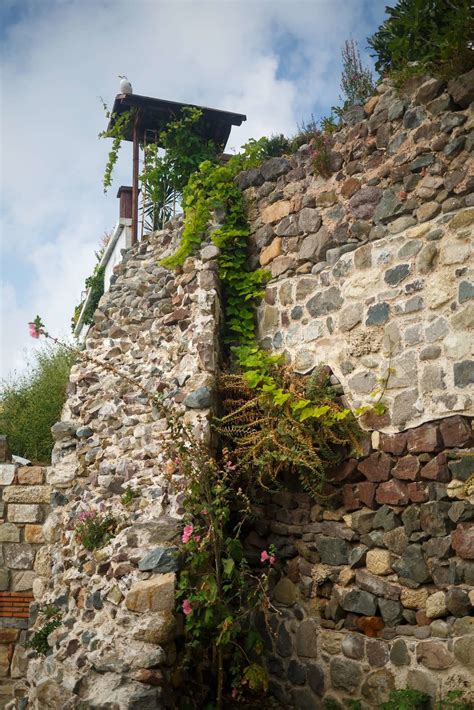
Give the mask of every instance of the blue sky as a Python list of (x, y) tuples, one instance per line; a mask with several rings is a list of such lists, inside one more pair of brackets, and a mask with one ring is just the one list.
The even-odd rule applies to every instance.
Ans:
[(0, 217), (1, 255), (1, 348), (0, 371), (2, 376), (25, 367), (27, 351), (39, 346), (27, 335), (27, 322), (39, 312), (51, 333), (68, 336), (71, 314), (95, 261), (94, 252), (104, 233), (113, 229), (118, 213), (116, 190), (120, 184), (130, 184), (130, 145), (123, 146), (112, 189), (104, 196), (101, 181), (109, 145), (96, 137), (106, 124), (99, 97), (111, 104), (119, 86), (118, 74), (127, 74), (137, 93), (246, 113), (248, 121), (232, 132), (227, 148), (237, 148), (249, 138), (281, 132), (290, 136), (304, 120), (325, 115), (338, 100), (341, 67), (340, 50), (344, 40), (352, 37), (358, 42), (365, 65), (373, 65), (366, 48), (366, 37), (376, 30), (385, 17), (383, 0), (3, 0), (0, 11), (1, 111)]

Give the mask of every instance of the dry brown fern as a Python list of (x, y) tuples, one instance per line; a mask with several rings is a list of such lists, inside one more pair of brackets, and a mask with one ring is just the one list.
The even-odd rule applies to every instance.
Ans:
[[(214, 419), (214, 427), (223, 440), (224, 444), (232, 449), (234, 458), (239, 471), (255, 478), (261, 487), (274, 486), (281, 472), (289, 470), (298, 475), (304, 488), (316, 497), (325, 497), (325, 472), (327, 468), (336, 464), (344, 458), (349, 448), (358, 448), (358, 425), (351, 416), (338, 422), (312, 419), (301, 422), (294, 417), (290, 406), (277, 407), (262, 393), (249, 387), (243, 375), (224, 374), (219, 378), (218, 385), (223, 413), (222, 417)], [(327, 377), (322, 379), (323, 384), (319, 386), (307, 378), (295, 376), (289, 368), (280, 368), (279, 373), (280, 384), (296, 398), (308, 397), (308, 382), (312, 388), (312, 397), (318, 406), (327, 405), (334, 411), (341, 411), (342, 407), (334, 400), (327, 387)]]

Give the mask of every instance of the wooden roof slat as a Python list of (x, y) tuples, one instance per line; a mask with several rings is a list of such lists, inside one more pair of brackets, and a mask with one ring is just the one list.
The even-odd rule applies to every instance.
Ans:
[[(164, 129), (167, 123), (179, 117), (183, 108), (189, 106), (200, 109), (203, 115), (197, 129), (206, 140), (213, 140), (221, 151), (223, 150), (230, 134), (232, 125), (239, 126), (246, 120), (246, 116), (242, 114), (214, 109), (193, 104), (176, 102), (133, 94), (118, 94), (115, 99), (110, 120), (108, 126), (109, 131), (115, 123), (115, 117), (132, 108), (136, 108), (140, 110), (138, 129), (140, 141), (143, 138), (145, 131), (160, 131)], [(125, 140), (133, 141), (133, 133), (131, 128), (125, 135)]]

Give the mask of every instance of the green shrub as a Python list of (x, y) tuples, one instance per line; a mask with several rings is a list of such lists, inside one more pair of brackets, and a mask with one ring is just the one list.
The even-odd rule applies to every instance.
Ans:
[(428, 695), (420, 691), (409, 688), (391, 691), (388, 701), (381, 705), (381, 710), (425, 710), (428, 708), (430, 699)]
[[(376, 59), (375, 69), (382, 74), (400, 72), (403, 77), (415, 72), (419, 74), (427, 71), (447, 78), (467, 71), (474, 66), (474, 52), (471, 39), (474, 35), (474, 9), (470, 0), (400, 0), (395, 7), (386, 7), (388, 18), (368, 40), (369, 46), (374, 50)], [(414, 62), (418, 63), (414, 66), (409, 65)]]
[(53, 445), (51, 427), (59, 420), (66, 395), (66, 388), (73, 359), (73, 355), (64, 349), (44, 346), (34, 354), (33, 361), (29, 363), (29, 372), (24, 375), (14, 375), (0, 384), (0, 432), (7, 435), (11, 451), (17, 455), (23, 456), (35, 462), (49, 462)]
[(26, 646), (33, 649), (40, 655), (46, 655), (50, 649), (47, 639), (50, 634), (61, 624), (62, 615), (59, 609), (53, 605), (48, 605), (40, 611), (46, 622), (39, 630), (35, 632)]
[(87, 550), (92, 551), (100, 548), (106, 545), (113, 536), (117, 524), (115, 518), (110, 515), (92, 511), (84, 511), (79, 514), (79, 521), (75, 527), (75, 536), (77, 541)]

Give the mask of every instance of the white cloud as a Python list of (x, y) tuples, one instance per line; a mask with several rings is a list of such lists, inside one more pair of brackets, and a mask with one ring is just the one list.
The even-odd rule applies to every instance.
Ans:
[[(4, 368), (8, 369), (22, 362), (21, 348), (28, 345), (25, 322), (39, 312), (52, 331), (67, 333), (71, 312), (94, 261), (93, 251), (105, 230), (113, 227), (117, 212), (114, 188), (104, 197), (100, 181), (109, 145), (96, 136), (105, 126), (99, 95), (111, 103), (118, 88), (118, 74), (128, 74), (135, 92), (246, 113), (249, 121), (232, 133), (228, 146), (238, 146), (250, 137), (279, 132), (291, 133), (302, 119), (327, 109), (337, 100), (340, 68), (339, 55), (342, 42), (351, 35), (363, 38), (375, 28), (363, 19), (379, 5), (378, 0), (238, 0), (44, 0), (22, 0), (20, 20), (8, 29), (2, 47), (2, 156), (1, 173), (3, 254), (8, 257), (10, 272), (4, 274), (2, 308)], [(130, 183), (130, 145), (124, 145), (116, 173), (116, 185)], [(14, 15), (15, 2), (9, 2), (9, 16)], [(18, 286), (21, 277), (26, 287)]]

